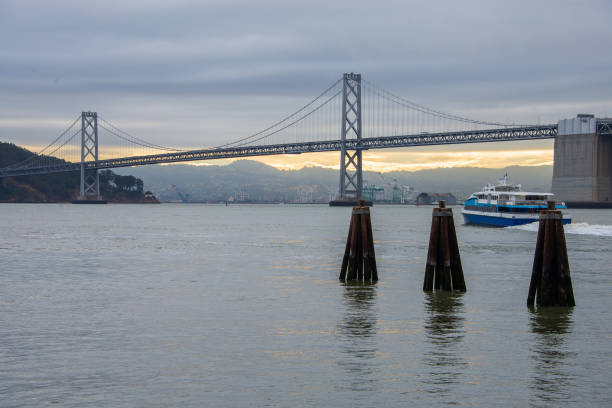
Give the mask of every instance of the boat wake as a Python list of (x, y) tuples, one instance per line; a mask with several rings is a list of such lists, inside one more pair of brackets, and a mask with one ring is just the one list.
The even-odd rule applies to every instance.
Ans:
[[(564, 225), (565, 234), (591, 235), (598, 236), (607, 236), (612, 237), (612, 225), (592, 225), (588, 223), (573, 223), (571, 224)], [(533, 223), (508, 227), (507, 228), (511, 229), (515, 229), (528, 231), (537, 232), (539, 227), (538, 221)]]

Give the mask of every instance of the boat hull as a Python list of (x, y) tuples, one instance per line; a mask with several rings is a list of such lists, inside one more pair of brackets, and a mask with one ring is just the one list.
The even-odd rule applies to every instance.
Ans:
[[(518, 215), (508, 215), (504, 216), (499, 213), (484, 214), (480, 214), (473, 212), (468, 213), (464, 211), (462, 214), (464, 218), (465, 224), (480, 225), (494, 227), (504, 227), (522, 225), (539, 221), (539, 217), (521, 217)], [(564, 215), (563, 224), (570, 224), (572, 219)]]

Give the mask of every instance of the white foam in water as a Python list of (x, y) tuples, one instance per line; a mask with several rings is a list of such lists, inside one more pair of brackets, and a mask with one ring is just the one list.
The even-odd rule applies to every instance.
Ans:
[(535, 222), (527, 224), (505, 227), (508, 229), (515, 229), (527, 231), (537, 232), (539, 227), (539, 226), (538, 222)]
[[(608, 236), (612, 237), (612, 225), (592, 225), (582, 222), (584, 223), (576, 223), (568, 224), (564, 225), (565, 234), (593, 235), (598, 236)], [(528, 231), (537, 232), (539, 227), (538, 221), (533, 223), (516, 226), (510, 227), (507, 227), (511, 229), (516, 229)]]

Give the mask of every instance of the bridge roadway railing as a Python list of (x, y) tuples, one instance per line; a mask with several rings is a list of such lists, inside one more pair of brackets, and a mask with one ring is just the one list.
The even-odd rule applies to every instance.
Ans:
[[(248, 157), (285, 154), (295, 154), (332, 151), (341, 151), (341, 140), (330, 140), (326, 141), (254, 146), (246, 146), (218, 149), (207, 149), (152, 155), (127, 157), (85, 162), (85, 169), (103, 169), (165, 163)], [(554, 138), (557, 134), (557, 125), (549, 125), (505, 128), (482, 130), (435, 133), (423, 133), (414, 135), (394, 136), (386, 136), (361, 139), (361, 144), (356, 140), (346, 140), (346, 149), (360, 149), (364, 150), (373, 149), (452, 144), (529, 140)], [(16, 169), (0, 169), (0, 177), (6, 177), (72, 171), (80, 171), (80, 163), (65, 162), (50, 166)]]

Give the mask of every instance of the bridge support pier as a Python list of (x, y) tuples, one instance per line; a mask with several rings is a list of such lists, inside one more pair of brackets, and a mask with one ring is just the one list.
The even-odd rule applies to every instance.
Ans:
[(99, 169), (91, 169), (89, 170), (85, 168), (85, 163), (88, 158), (98, 162), (98, 132), (97, 113), (89, 111), (87, 112), (82, 112), (81, 119), (81, 152), (80, 175), (80, 193), (77, 200), (72, 202), (78, 204), (91, 203), (102, 204), (107, 202), (102, 200), (100, 194)]
[[(341, 140), (340, 174), (339, 193), (337, 199), (330, 202), (330, 206), (356, 206), (362, 197), (363, 180), (362, 173), (362, 150), (361, 146), (362, 134), (361, 93), (361, 75), (353, 73), (344, 73), (343, 78)], [(346, 145), (347, 140), (357, 140), (357, 147), (353, 150), (349, 150)], [(372, 203), (366, 203), (368, 206)]]

